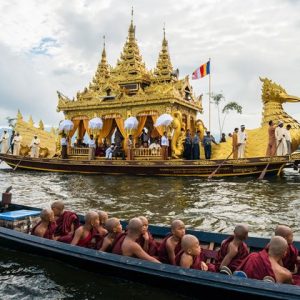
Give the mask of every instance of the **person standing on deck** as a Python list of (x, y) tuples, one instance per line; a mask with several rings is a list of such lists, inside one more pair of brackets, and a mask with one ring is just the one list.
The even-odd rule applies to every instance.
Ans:
[(133, 160), (133, 136), (130, 134), (127, 141), (127, 160)]
[(31, 156), (33, 158), (37, 158), (39, 157), (40, 141), (37, 136), (38, 135), (35, 135), (30, 145), (31, 151), (30, 157)]
[(291, 141), (291, 136), (290, 132), (291, 126), (289, 123), (286, 127), (285, 138), (286, 138), (287, 150), (287, 154), (290, 155), (291, 155), (292, 151), (291, 149), (291, 145), (292, 139)]
[(247, 135), (245, 131), (245, 125), (241, 125), (241, 130), (238, 134), (237, 136), (238, 152), (238, 158), (244, 158), (245, 156), (245, 150), (247, 138)]
[(232, 136), (232, 147), (233, 159), (238, 159), (238, 133), (239, 129), (237, 128), (235, 128), (233, 133)]
[(12, 144), (14, 146), (13, 149), (13, 155), (19, 155), (20, 153), (21, 144), (22, 138), (18, 132), (17, 132), (13, 139)]
[(197, 131), (194, 136), (192, 143), (192, 159), (195, 160), (199, 160), (200, 158), (200, 145), (199, 147), (200, 141), (200, 131)]
[(190, 129), (187, 129), (186, 135), (184, 143), (184, 158), (188, 160), (191, 160), (192, 158), (192, 138), (190, 133)]
[(11, 133), (10, 141), (11, 153), (15, 152), (14, 151), (14, 145), (13, 141), (15, 136), (15, 132), (16, 131), (12, 130), (12, 135)]
[(94, 137), (91, 133), (89, 143), (89, 160), (94, 160), (95, 158), (96, 143), (95, 142)]
[(278, 126), (275, 130), (276, 143), (277, 151), (277, 156), (282, 156), (287, 154), (287, 150), (286, 137), (285, 138), (286, 131), (284, 127), (283, 127), (284, 125), (282, 121), (280, 121), (278, 122)]
[(269, 122), (268, 137), (269, 135), (268, 145), (266, 153), (266, 156), (274, 156), (276, 153), (276, 140), (275, 133), (276, 127), (271, 119)]
[(203, 143), (205, 155), (205, 159), (211, 159), (211, 143), (213, 143), (217, 145), (217, 143), (216, 143), (214, 138), (210, 133), (210, 131), (208, 131), (206, 132), (206, 136), (204, 136), (202, 143)]
[(161, 139), (162, 154), (162, 158), (163, 160), (167, 160), (168, 159), (168, 155), (169, 141), (166, 130), (163, 134), (163, 135)]
[(0, 141), (2, 145), (1, 146), (1, 153), (7, 154), (6, 153), (8, 152), (9, 148), (9, 135), (6, 130), (4, 130), (2, 135), (1, 137), (1, 141)]
[(67, 138), (65, 134), (63, 134), (61, 140), (61, 155), (62, 159), (66, 159), (68, 158), (67, 151), (68, 142), (67, 144)]

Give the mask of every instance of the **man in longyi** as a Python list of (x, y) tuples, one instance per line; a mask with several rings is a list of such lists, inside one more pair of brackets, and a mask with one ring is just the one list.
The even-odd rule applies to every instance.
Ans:
[(143, 226), (142, 221), (138, 218), (134, 218), (129, 221), (127, 229), (128, 229), (127, 233), (122, 237), (124, 238), (119, 239), (112, 249), (112, 253), (126, 256), (139, 258), (142, 259), (153, 262), (160, 263), (157, 259), (151, 256), (145, 252), (142, 248), (136, 241), (140, 236), (142, 234)]
[(40, 138), (39, 140), (36, 134), (31, 142), (30, 146), (31, 150), (31, 155), (29, 155), (33, 158), (38, 158), (39, 156), (40, 142)]
[(235, 128), (233, 133), (232, 136), (232, 147), (233, 159), (238, 159), (238, 133), (239, 129), (237, 128)]
[(130, 134), (127, 141), (127, 155), (126, 159), (129, 160), (133, 160), (133, 136)]
[(168, 155), (169, 141), (166, 130), (163, 134), (162, 138), (161, 139), (161, 143), (162, 151), (161, 149), (162, 154), (162, 158), (163, 160), (167, 160), (168, 159)]
[(20, 132), (17, 132), (13, 139), (12, 144), (14, 145), (13, 150), (13, 155), (20, 155), (20, 151), (21, 147), (22, 138), (19, 133)]
[(244, 241), (248, 238), (248, 226), (242, 224), (236, 226), (234, 230), (234, 234), (227, 239), (223, 241), (219, 250), (217, 254), (215, 265), (217, 270), (221, 269), (223, 267), (228, 267), (233, 273), (244, 259), (248, 256), (249, 252), (248, 248)]
[(286, 139), (285, 137), (286, 131), (284, 127), (284, 125), (282, 121), (280, 121), (279, 120), (278, 125), (275, 130), (275, 134), (277, 151), (277, 156), (282, 156), (287, 154), (287, 148)]
[(291, 129), (291, 125), (289, 123), (286, 127), (285, 138), (286, 138), (287, 150), (287, 155), (290, 155), (292, 152), (292, 141), (290, 129)]
[(6, 130), (4, 130), (2, 135), (1, 138), (0, 143), (1, 141), (1, 153), (7, 154), (6, 153), (8, 152), (9, 148), (9, 135)]
[(245, 156), (245, 152), (247, 137), (247, 135), (245, 131), (245, 125), (241, 125), (241, 130), (238, 132), (237, 137), (237, 142), (238, 150), (237, 148), (238, 154), (238, 158), (244, 158)]
[(290, 271), (282, 266), (282, 260), (286, 253), (288, 246), (287, 242), (284, 238), (279, 236), (275, 236), (270, 240), (268, 252), (266, 249), (259, 252), (254, 252), (248, 255), (248, 256), (242, 263), (238, 268), (238, 270), (244, 271), (247, 275), (250, 278), (262, 280), (267, 276), (273, 278), (275, 282), (280, 283), (292, 283), (292, 275)]
[(275, 133), (276, 127), (273, 122), (272, 120), (269, 121), (268, 136), (268, 144), (266, 154), (266, 156), (274, 156), (276, 153), (276, 140)]
[(43, 209), (41, 212), (40, 216), (41, 220), (32, 228), (31, 233), (33, 235), (41, 237), (48, 239), (54, 239), (54, 234), (56, 226), (56, 224), (54, 218), (54, 214), (52, 210), (50, 209)]
[(63, 201), (56, 201), (52, 203), (51, 208), (52, 209), (54, 214), (55, 220), (57, 226), (55, 232), (55, 236), (57, 240), (61, 237), (74, 233), (76, 229), (80, 226), (79, 218), (78, 217), (74, 212), (70, 211), (64, 209), (64, 205)]

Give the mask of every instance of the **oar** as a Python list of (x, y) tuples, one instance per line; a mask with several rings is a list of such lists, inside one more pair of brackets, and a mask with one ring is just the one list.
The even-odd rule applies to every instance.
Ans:
[(209, 180), (217, 173), (220, 168), (229, 158), (233, 153), (234, 152), (234, 148), (231, 153), (228, 155), (226, 159), (221, 162), (221, 164), (219, 164), (217, 168), (209, 175), (207, 179)]
[(22, 161), (26, 156), (26, 154), (23, 156), (22, 157), (15, 167), (14, 166), (13, 171), (15, 171), (18, 167)]
[[(258, 180), (262, 180), (264, 177), (271, 162), (273, 157), (275, 156), (273, 155), (269, 157), (271, 158), (270, 159), (266, 166), (263, 170), (258, 178)], [(274, 154), (278, 153), (277, 152), (277, 150), (282, 140), (283, 139), (281, 139), (277, 146)]]

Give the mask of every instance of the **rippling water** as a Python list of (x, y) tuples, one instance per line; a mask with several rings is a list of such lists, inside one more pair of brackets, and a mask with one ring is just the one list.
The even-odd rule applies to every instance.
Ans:
[[(259, 181), (249, 178), (220, 179), (211, 181), (195, 178), (168, 178), (148, 177), (71, 175), (44, 173), (0, 171), (0, 183), (4, 190), (8, 185), (13, 185), (13, 202), (41, 207), (47, 207), (52, 201), (62, 199), (68, 208), (83, 213), (94, 208), (106, 210), (113, 216), (125, 219), (140, 215), (146, 215), (151, 223), (162, 224), (169, 224), (172, 219), (180, 218), (188, 225), (202, 230), (231, 233), (236, 223), (248, 223), (250, 227), (250, 235), (270, 236), (276, 224), (281, 223), (287, 224), (293, 228), (296, 240), (300, 240), (300, 220), (299, 216), (300, 200), (300, 173), (286, 169), (283, 177), (269, 180)], [(94, 274), (73, 269), (67, 266), (43, 260), (39, 258), (1, 249), (0, 270), (0, 293), (9, 299), (30, 299), (34, 298), (53, 299), (66, 298), (95, 299), (101, 294), (103, 299), (112, 297), (139, 298), (143, 295), (143, 299), (181, 297), (169, 293), (118, 279), (104, 277)]]

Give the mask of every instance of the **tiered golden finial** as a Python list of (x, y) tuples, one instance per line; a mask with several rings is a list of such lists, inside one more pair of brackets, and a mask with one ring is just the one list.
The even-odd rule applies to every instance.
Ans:
[(163, 31), (163, 35), (162, 48), (159, 54), (159, 55), (156, 67), (154, 71), (154, 74), (156, 78), (160, 81), (170, 81), (171, 79), (171, 74), (173, 69), (168, 49), (168, 41), (166, 40), (165, 31), (165, 27), (164, 25)]
[(105, 44), (105, 34), (103, 37), (103, 48), (101, 61), (98, 65), (98, 67), (94, 78), (93, 81), (95, 84), (100, 83), (104, 83), (106, 79), (110, 77), (110, 70), (109, 66), (107, 62)]
[(146, 82), (150, 80), (148, 72), (145, 67), (145, 65), (142, 60), (135, 36), (135, 27), (133, 23), (133, 8), (132, 13), (131, 21), (128, 32), (128, 36), (122, 52), (116, 66), (113, 71), (113, 72), (118, 78), (119, 83), (126, 83), (134, 81), (137, 82), (146, 81)]

